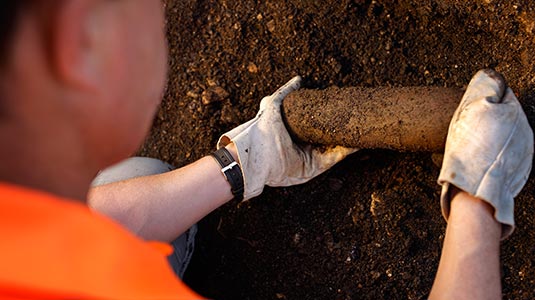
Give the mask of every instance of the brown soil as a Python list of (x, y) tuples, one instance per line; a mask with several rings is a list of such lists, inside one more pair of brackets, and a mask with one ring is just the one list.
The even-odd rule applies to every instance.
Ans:
[[(170, 46), (170, 78), (164, 100), (149, 138), (140, 153), (165, 160), (177, 166), (182, 166), (211, 152), (219, 135), (254, 116), (260, 100), (295, 75), (303, 75), (305, 88), (398, 86), (434, 86), (463, 88), (478, 69), (491, 67), (504, 74), (521, 101), (531, 123), (535, 125), (535, 34), (535, 9), (531, 1), (479, 0), (460, 1), (446, 0), (419, 1), (343, 0), (336, 1), (296, 0), (246, 1), (167, 0), (168, 34)], [(441, 216), (438, 200), (439, 188), (435, 182), (439, 169), (433, 161), (437, 157), (429, 153), (403, 153), (381, 150), (365, 150), (356, 153), (323, 175), (304, 185), (288, 188), (267, 189), (261, 196), (239, 206), (234, 201), (217, 210), (200, 223), (196, 254), (185, 281), (202, 295), (219, 299), (424, 299), (430, 290), (439, 258), (445, 223)], [(502, 272), (504, 299), (535, 299), (535, 274), (533, 266), (535, 255), (534, 197), (535, 181), (533, 175), (516, 201), (517, 230), (502, 246)]]
[(290, 94), (283, 100), (282, 111), (288, 129), (295, 140), (312, 144), (323, 145), (340, 145), (360, 149), (386, 149), (404, 151), (429, 151), (438, 152), (443, 150), (450, 121), (464, 92), (458, 88), (425, 87), (367, 88), (353, 87), (345, 88), (332, 87), (322, 90), (301, 89)]

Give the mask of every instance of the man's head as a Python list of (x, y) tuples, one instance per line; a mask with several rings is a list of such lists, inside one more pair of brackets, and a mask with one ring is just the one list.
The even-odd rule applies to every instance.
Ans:
[[(56, 159), (62, 158), (78, 168), (93, 172), (127, 156), (136, 150), (146, 134), (159, 101), (165, 81), (167, 52), (164, 33), (163, 7), (160, 0), (20, 0), (8, 2), (8, 12), (3, 10), (0, 23), (6, 24), (0, 51), (4, 63), (0, 65), (0, 138), (11, 140), (12, 149), (1, 152), (3, 162), (10, 156), (29, 156), (20, 158), (34, 163), (35, 168), (69, 168)], [(0, 170), (0, 179), (9, 180), (6, 176), (6, 170)], [(42, 165), (47, 156), (55, 162)], [(57, 158), (53, 153), (63, 153)]]

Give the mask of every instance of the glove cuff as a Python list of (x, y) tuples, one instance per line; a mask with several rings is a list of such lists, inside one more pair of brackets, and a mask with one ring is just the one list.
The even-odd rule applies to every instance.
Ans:
[(267, 174), (267, 170), (261, 166), (253, 164), (256, 162), (250, 160), (250, 155), (259, 155), (259, 153), (250, 153), (256, 150), (250, 145), (262, 145), (259, 142), (255, 143), (249, 140), (252, 135), (246, 132), (238, 133), (232, 138), (226, 134), (222, 135), (219, 140), (217, 146), (219, 149), (231, 143), (234, 143), (236, 147), (238, 156), (238, 161), (241, 167), (243, 178), (244, 189), (243, 194), (243, 202), (261, 194), (265, 185)]
[(503, 185), (503, 182), (490, 183), (483, 185), (483, 184), (476, 189), (472, 189), (468, 186), (464, 186), (460, 181), (454, 182), (445, 181), (439, 178), (439, 182), (442, 186), (441, 196), (440, 201), (442, 214), (447, 222), (450, 213), (451, 193), (452, 185), (463, 191), (464, 191), (473, 196), (486, 202), (494, 208), (494, 217), (496, 221), (502, 224), (502, 228), (501, 241), (509, 237), (515, 229), (514, 214), (514, 200), (512, 196)]

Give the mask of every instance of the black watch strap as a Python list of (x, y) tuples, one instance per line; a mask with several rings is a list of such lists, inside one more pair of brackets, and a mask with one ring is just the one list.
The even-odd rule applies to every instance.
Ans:
[(242, 171), (240, 166), (234, 159), (228, 150), (224, 146), (211, 154), (219, 164), (222, 167), (221, 171), (229, 183), (231, 187), (231, 191), (235, 198), (239, 200), (239, 201), (243, 200), (244, 188), (244, 184)]

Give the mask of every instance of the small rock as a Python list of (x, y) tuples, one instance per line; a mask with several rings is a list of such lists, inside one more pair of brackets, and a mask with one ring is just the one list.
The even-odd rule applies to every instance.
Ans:
[(189, 97), (194, 98), (198, 98), (199, 96), (198, 94), (192, 91), (188, 91), (186, 95)]
[(380, 276), (381, 278), (381, 273), (377, 271), (371, 271), (370, 273), (373, 279), (375, 280), (379, 278)]
[(383, 200), (378, 194), (374, 192), (371, 196), (370, 211), (373, 216), (376, 217), (383, 214), (384, 213), (383, 208), (384, 204), (383, 203), (382, 204)]
[(209, 88), (203, 92), (201, 96), (202, 102), (204, 105), (208, 105), (215, 102), (220, 102), (228, 98), (229, 97), (229, 93), (225, 90), (222, 88), (218, 86), (214, 86)]
[(216, 80), (209, 78), (207, 78), (206, 81), (208, 85), (208, 86), (213, 87), (217, 86), (218, 85), (216, 81)]
[(250, 73), (254, 73), (252, 74), (258, 73), (258, 69), (257, 65), (251, 62), (251, 64), (250, 62), (248, 66), (248, 70)]
[(275, 20), (270, 20), (266, 25), (267, 28), (269, 32), (274, 32), (275, 30)]

